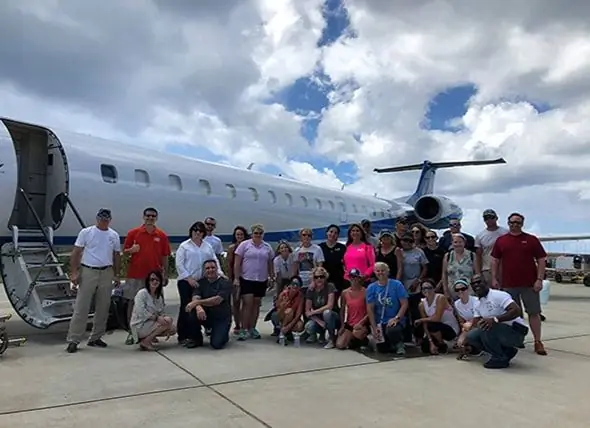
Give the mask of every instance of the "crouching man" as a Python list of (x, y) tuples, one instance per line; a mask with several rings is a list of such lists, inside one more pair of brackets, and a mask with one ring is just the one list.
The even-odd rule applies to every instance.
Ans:
[(506, 368), (517, 353), (519, 348), (524, 348), (524, 340), (529, 330), (522, 317), (522, 310), (507, 292), (495, 289), (490, 289), (489, 285), (476, 276), (471, 280), (471, 286), (480, 303), (474, 308), (473, 328), (467, 333), (466, 340), (467, 344), (476, 349), (480, 349), (490, 354), (490, 359), (484, 364), (484, 368)]
[(229, 340), (229, 332), (231, 324), (231, 301), (232, 285), (229, 280), (219, 275), (217, 260), (208, 260), (203, 263), (204, 277), (199, 281), (193, 292), (192, 300), (185, 308), (190, 318), (190, 334), (186, 347), (195, 348), (203, 345), (202, 327), (211, 330), (210, 341), (211, 348), (222, 349)]

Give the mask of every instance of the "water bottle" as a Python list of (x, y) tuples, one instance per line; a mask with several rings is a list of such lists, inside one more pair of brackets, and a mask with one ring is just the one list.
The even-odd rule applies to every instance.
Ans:
[(300, 346), (300, 338), (301, 334), (299, 333), (293, 333), (294, 345), (297, 348), (301, 347)]
[(540, 293), (540, 300), (541, 306), (545, 306), (548, 304), (550, 296), (550, 283), (548, 280), (544, 280), (543, 283), (543, 287)]
[(285, 346), (286, 342), (285, 339), (285, 335), (281, 332), (279, 336), (279, 343), (281, 346)]

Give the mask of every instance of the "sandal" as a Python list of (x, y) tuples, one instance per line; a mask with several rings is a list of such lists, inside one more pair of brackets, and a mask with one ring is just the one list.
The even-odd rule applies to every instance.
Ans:
[(139, 344), (140, 350), (145, 351), (155, 351), (158, 349), (154, 348), (151, 344), (149, 345), (147, 345), (145, 344), (140, 342)]

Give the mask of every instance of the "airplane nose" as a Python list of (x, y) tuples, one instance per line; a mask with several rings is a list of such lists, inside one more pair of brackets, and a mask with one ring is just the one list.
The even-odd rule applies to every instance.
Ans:
[(15, 198), (17, 194), (18, 178), (18, 168), (16, 152), (13, 140), (9, 132), (2, 119), (0, 117), (0, 202), (0, 230), (5, 231), (9, 226), (9, 221), (13, 211)]

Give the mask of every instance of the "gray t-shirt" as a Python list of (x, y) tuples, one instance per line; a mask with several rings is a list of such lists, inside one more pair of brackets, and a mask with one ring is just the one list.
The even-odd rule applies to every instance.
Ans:
[(428, 260), (423, 250), (419, 248), (414, 248), (410, 250), (404, 250), (403, 253), (404, 258), (403, 263), (403, 270), (402, 281), (406, 289), (409, 290), (413, 282), (420, 277), (420, 274), (422, 269), (422, 265), (428, 263)]
[(329, 294), (337, 292), (335, 286), (331, 282), (327, 282), (321, 290), (313, 289), (308, 289), (306, 292), (306, 299), (312, 301), (312, 310), (318, 309), (326, 305), (328, 301)]
[(303, 283), (301, 287), (306, 288), (310, 285), (312, 278), (312, 271), (314, 266), (325, 261), (323, 252), (320, 246), (316, 244), (313, 244), (308, 247), (298, 247), (293, 253), (293, 258), (294, 262), (298, 267), (298, 271)]
[(491, 254), (495, 243), (498, 237), (508, 233), (508, 230), (500, 226), (497, 230), (492, 231), (485, 229), (478, 234), (475, 239), (475, 248), (482, 248), (482, 270), (486, 271), (491, 269)]

